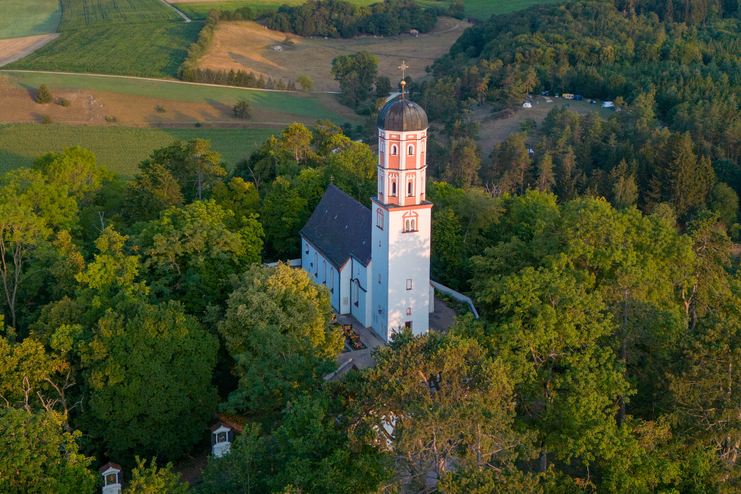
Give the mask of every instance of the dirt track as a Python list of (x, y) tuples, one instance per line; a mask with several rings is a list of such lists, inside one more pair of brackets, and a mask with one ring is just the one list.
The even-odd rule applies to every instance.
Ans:
[(0, 40), (0, 67), (7, 64), (14, 62), (30, 54), (58, 37), (58, 33), (52, 34), (35, 36)]

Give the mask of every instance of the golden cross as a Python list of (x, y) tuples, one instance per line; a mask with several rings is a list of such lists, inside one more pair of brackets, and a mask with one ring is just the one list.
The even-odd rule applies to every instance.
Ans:
[(405, 79), (405, 70), (409, 68), (410, 67), (406, 65), (404, 61), (403, 61), (401, 66), (397, 67), (402, 70), (402, 80)]

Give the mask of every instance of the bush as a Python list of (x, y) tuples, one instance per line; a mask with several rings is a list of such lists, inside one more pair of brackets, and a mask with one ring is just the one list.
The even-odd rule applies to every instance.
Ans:
[(202, 127), (201, 126), (201, 123), (197, 122), (196, 124), (195, 122), (195, 127), (198, 128)]
[(45, 104), (52, 103), (54, 100), (53, 96), (48, 88), (45, 84), (41, 84), (38, 90), (36, 97), (36, 101), (41, 104)]
[(57, 104), (64, 107), (69, 107), (71, 103), (70, 101), (64, 98), (60, 98), (56, 100), (56, 104)]
[(252, 109), (250, 105), (246, 101), (242, 100), (237, 103), (234, 108), (234, 115), (238, 118), (245, 119), (250, 118)]
[(157, 113), (166, 113), (167, 111), (165, 107), (161, 106), (158, 106), (156, 107)]
[(106, 122), (118, 122), (117, 117), (113, 116), (106, 116), (105, 118)]
[(52, 123), (52, 119), (50, 115), (48, 114), (43, 114), (41, 117), (41, 123), (44, 124), (50, 124)]

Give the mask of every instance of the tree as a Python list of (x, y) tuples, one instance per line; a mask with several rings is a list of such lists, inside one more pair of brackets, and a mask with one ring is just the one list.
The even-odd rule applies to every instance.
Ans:
[(479, 182), (478, 172), (480, 168), (481, 164), (480, 150), (474, 140), (469, 137), (465, 137), (459, 140), (451, 139), (451, 144), (450, 161), (446, 169), (447, 180), (457, 186), (466, 190)]
[(240, 377), (239, 388), (229, 396), (228, 408), (232, 410), (252, 410), (271, 413), (299, 394), (317, 387), (323, 376), (334, 368), (334, 361), (342, 346), (342, 336), (338, 329), (330, 324), (331, 304), (327, 288), (313, 282), (304, 270), (294, 270), (282, 263), (275, 268), (252, 266), (244, 274), (232, 278), (234, 290), (229, 297), (225, 317), (219, 324), (219, 330), (228, 351), (236, 361), (234, 373)]
[(226, 210), (231, 210), (234, 214), (233, 219), (226, 218), (226, 223), (227, 227), (233, 230), (238, 229), (246, 225), (248, 219), (258, 214), (260, 207), (260, 196), (254, 184), (246, 182), (241, 177), (234, 177), (228, 182), (220, 182), (215, 185), (211, 192), (211, 197), (215, 202), (219, 206)]
[(36, 99), (37, 103), (44, 104), (48, 104), (54, 101), (53, 95), (45, 84), (41, 84), (37, 92)]
[(240, 100), (234, 107), (234, 116), (244, 120), (250, 118), (252, 109), (250, 104), (244, 100)]
[(171, 208), (163, 212), (159, 218), (144, 225), (138, 235), (132, 239), (143, 260), (143, 267), (148, 270), (148, 276), (153, 295), (163, 300), (177, 300), (183, 303), (189, 314), (201, 315), (209, 304), (219, 305), (227, 298), (222, 286), (231, 275), (239, 273), (247, 265), (260, 262), (262, 247), (262, 227), (254, 217), (242, 218), (245, 224), (237, 230), (228, 229), (227, 224), (235, 224), (233, 212), (220, 207), (212, 199), (191, 204), (181, 209)]
[(380, 98), (384, 98), (388, 96), (391, 92), (392, 86), (390, 79), (386, 76), (378, 76), (376, 80), (376, 96)]
[(732, 188), (724, 183), (720, 182), (714, 186), (711, 194), (709, 208), (718, 215), (719, 220), (729, 228), (736, 223), (739, 204), (738, 196)]
[(156, 458), (153, 458), (149, 468), (146, 467), (146, 459), (141, 459), (137, 455), (135, 459), (137, 466), (132, 469), (132, 478), (124, 492), (127, 494), (187, 494), (189, 491), (189, 482), (180, 483), (179, 480), (182, 474), (172, 472), (173, 463), (168, 463), (165, 468), (157, 468), (156, 462)]
[(219, 179), (227, 174), (226, 170), (220, 165), (220, 154), (210, 150), (210, 141), (198, 139), (193, 139), (189, 141), (177, 141), (170, 146), (156, 150), (152, 153), (150, 157), (139, 165), (140, 170), (145, 173), (155, 165), (160, 165), (172, 175), (178, 183), (186, 201), (202, 200), (204, 190), (210, 189)]
[(539, 191), (544, 192), (550, 192), (555, 182), (555, 179), (553, 171), (553, 161), (550, 153), (544, 153), (542, 157), (538, 161), (536, 165), (537, 171), (537, 186)]
[(60, 494), (92, 494), (97, 487), (97, 475), (89, 469), (94, 459), (79, 452), (78, 441), (82, 434), (78, 431), (69, 431), (64, 425), (64, 421), (60, 414), (52, 411), (44, 411), (37, 413), (10, 408), (0, 409), (0, 491), (10, 494), (43, 494), (52, 492)]
[(357, 53), (349, 55), (342, 55), (333, 59), (331, 73), (340, 84), (342, 95), (342, 103), (355, 109), (359, 103), (366, 100), (377, 73), (378, 58), (365, 50)]
[(508, 377), (508, 370), (502, 360), (491, 361), (486, 355), (486, 350), (473, 340), (456, 336), (429, 334), (415, 338), (407, 328), (395, 337), (392, 343), (375, 354), (377, 365), (367, 371), (367, 380), (362, 385), (364, 398), (361, 402), (367, 411), (365, 425), (375, 431), (381, 444), (386, 443), (395, 462), (400, 462), (408, 474), (405, 479), (416, 493), (424, 490), (430, 471), (439, 479), (444, 479), (453, 463), (456, 469), (491, 469), (498, 478), (517, 458), (530, 459), (532, 450), (529, 435), (516, 432), (514, 426), (513, 386)]
[(266, 238), (266, 258), (271, 259), (287, 259), (294, 258), (299, 252), (300, 246), (298, 233), (301, 226), (305, 224), (306, 215), (310, 214), (307, 200), (301, 196), (291, 185), (290, 181), (281, 176), (272, 183), (264, 198), (260, 216)]
[(296, 80), (297, 83), (301, 85), (302, 89), (305, 91), (310, 91), (312, 87), (313, 83), (313, 80), (307, 75), (300, 75)]
[(102, 442), (110, 457), (130, 459), (134, 453), (177, 459), (201, 440), (203, 431), (211, 417), (217, 401), (216, 389), (211, 385), (211, 377), (216, 361), (217, 339), (202, 329), (196, 319), (185, 314), (183, 306), (176, 302), (151, 306), (141, 301), (134, 304), (120, 304), (116, 310), (108, 309), (94, 326), (91, 340), (80, 350), (88, 396), (87, 413), (80, 419), (92, 437)]
[(157, 163), (152, 163), (144, 169), (128, 187), (126, 191), (126, 196), (121, 213), (124, 220), (130, 224), (149, 221), (158, 218), (161, 212), (171, 207), (181, 207), (185, 201), (180, 184), (164, 165)]

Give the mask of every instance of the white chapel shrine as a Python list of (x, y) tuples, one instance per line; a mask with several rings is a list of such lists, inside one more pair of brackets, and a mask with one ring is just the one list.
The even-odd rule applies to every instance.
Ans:
[(431, 203), (425, 200), (426, 166), (426, 146), (428, 123), (426, 112), (418, 105), (403, 98), (384, 107), (378, 117), (379, 152), (378, 157), (378, 195), (372, 198), (372, 211), (333, 185), (329, 187), (300, 234), (302, 239), (302, 266), (317, 283), (325, 284), (330, 289), (333, 308), (340, 314), (352, 314), (364, 327), (370, 327), (387, 342), (400, 327), (410, 327), (415, 335), (426, 333), (429, 328), (429, 313), (434, 312), (434, 290), (430, 284)]

